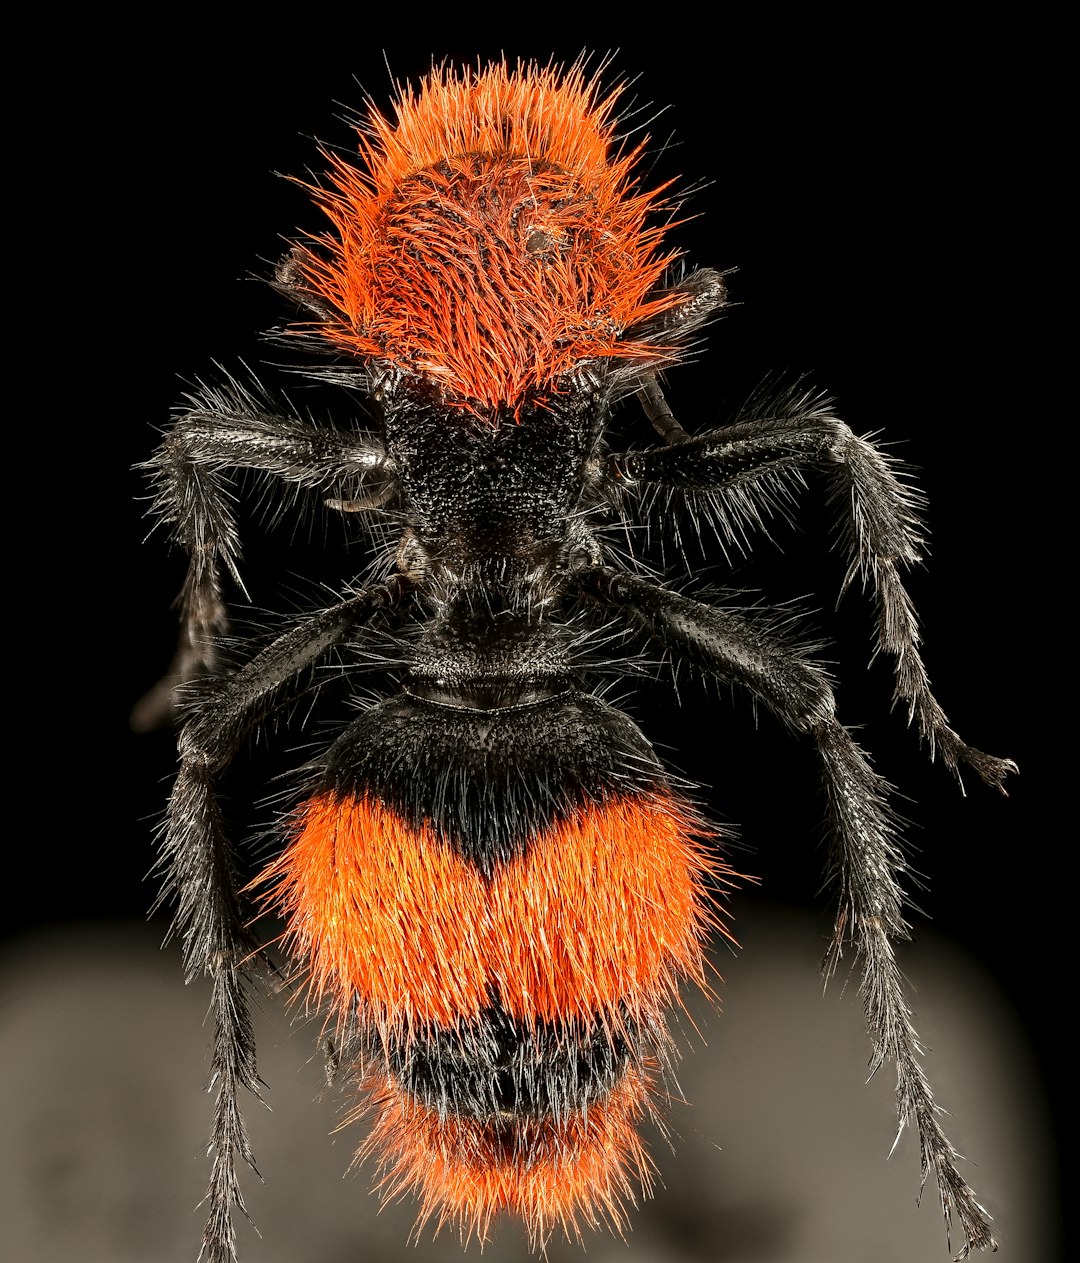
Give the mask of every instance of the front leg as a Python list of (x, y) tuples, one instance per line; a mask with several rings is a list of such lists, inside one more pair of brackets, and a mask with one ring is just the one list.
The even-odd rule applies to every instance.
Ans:
[(226, 572), (244, 594), (239, 565), (241, 548), (233, 508), (230, 474), (246, 470), (297, 487), (338, 494), (328, 503), (336, 509), (376, 508), (393, 488), (389, 468), (382, 446), (370, 437), (317, 427), (299, 418), (272, 413), (261, 398), (229, 378), (220, 388), (203, 387), (192, 396), (146, 467), (151, 473), (155, 494), (151, 514), (170, 531), (189, 556), (188, 569), (179, 598), (181, 628), (178, 652), (164, 681), (138, 704), (132, 719), (137, 731), (156, 727), (173, 711), (175, 685), (204, 676), (213, 676), (221, 670), (217, 647), (230, 626), (222, 584)]
[(735, 538), (746, 524), (757, 525), (768, 508), (789, 497), (809, 468), (819, 467), (828, 475), (850, 561), (842, 591), (858, 576), (872, 593), (876, 609), (876, 646), (894, 659), (894, 699), (905, 707), (934, 758), (937, 752), (958, 778), (960, 764), (971, 766), (986, 783), (1002, 791), (1006, 775), (1017, 770), (1013, 761), (990, 756), (966, 744), (952, 728), (934, 694), (918, 647), (921, 639), (916, 611), (901, 578), (901, 569), (920, 561), (923, 545), (919, 515), (921, 495), (901, 480), (897, 464), (868, 439), (858, 437), (834, 413), (828, 400), (794, 393), (771, 408), (757, 401), (748, 416), (726, 427), (649, 452), (614, 454), (610, 464), (615, 479), (630, 483), (652, 483), (697, 494), (728, 535)]
[(919, 1133), (923, 1181), (934, 1172), (947, 1226), (956, 1214), (966, 1238), (960, 1258), (974, 1248), (996, 1248), (988, 1216), (958, 1170), (959, 1155), (942, 1128), (933, 1093), (920, 1060), (922, 1050), (905, 994), (893, 943), (909, 937), (900, 878), (907, 869), (894, 815), (888, 804), (889, 788), (836, 717), (832, 688), (824, 670), (789, 645), (763, 622), (687, 599), (657, 585), (607, 568), (597, 567), (579, 573), (579, 590), (641, 627), (676, 660), (690, 663), (708, 675), (741, 688), (794, 732), (806, 734), (815, 742), (827, 792), (830, 841), (830, 876), (840, 888), (840, 903), (832, 946), (824, 966), (827, 978), (835, 969), (847, 944), (852, 945), (862, 966), (861, 994), (873, 1048), (871, 1073), (890, 1058), (897, 1067), (896, 1101), (900, 1129), (914, 1121)]

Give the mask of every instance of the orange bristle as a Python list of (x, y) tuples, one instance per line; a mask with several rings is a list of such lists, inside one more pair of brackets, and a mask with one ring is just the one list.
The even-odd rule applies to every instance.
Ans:
[(287, 916), (290, 949), (309, 966), (311, 994), (347, 1016), (358, 1002), (364, 1019), (398, 1038), (431, 1027), (452, 1028), (477, 1017), (495, 996), (506, 1014), (529, 1023), (560, 1022), (588, 1030), (598, 1018), (615, 1030), (627, 1015), (636, 1020), (657, 1020), (687, 977), (704, 986), (703, 941), (719, 920), (707, 886), (731, 873), (698, 841), (703, 826), (683, 804), (659, 793), (588, 804), (540, 834), (487, 877), (426, 826), (417, 831), (376, 800), (320, 796), (302, 808), (296, 838), (257, 881), (278, 887), (268, 900)]
[(490, 415), (560, 390), (560, 380), (590, 360), (609, 359), (659, 365), (672, 362), (673, 349), (623, 333), (685, 300), (685, 294), (655, 289), (674, 255), (661, 250), (665, 224), (647, 224), (648, 215), (662, 209), (662, 189), (638, 190), (631, 173), (643, 145), (620, 151), (614, 138), (616, 91), (605, 96), (582, 69), (498, 64), (476, 71), (434, 70), (416, 90), (402, 90), (393, 122), (372, 109), (360, 137), (361, 169), (330, 152), (330, 188), (311, 188), (333, 228), (294, 256), (304, 285), (329, 313), (314, 329), (337, 348), (427, 378), (448, 402)]
[(582, 1227), (597, 1228), (605, 1223), (621, 1234), (627, 1208), (636, 1204), (639, 1190), (649, 1195), (654, 1170), (637, 1129), (650, 1107), (654, 1086), (645, 1070), (630, 1069), (603, 1101), (559, 1118), (515, 1118), (510, 1129), (455, 1115), (443, 1118), (401, 1089), (393, 1078), (374, 1070), (365, 1077), (366, 1102), (352, 1119), (374, 1115), (371, 1132), (356, 1157), (361, 1161), (376, 1154), (383, 1174), (378, 1187), (385, 1201), (413, 1193), (419, 1200), (418, 1228), (434, 1220), (437, 1229), (455, 1223), (464, 1238), (488, 1239), (493, 1218), (502, 1211), (520, 1217), (529, 1229), (532, 1248), (541, 1250), (554, 1229), (576, 1238)]

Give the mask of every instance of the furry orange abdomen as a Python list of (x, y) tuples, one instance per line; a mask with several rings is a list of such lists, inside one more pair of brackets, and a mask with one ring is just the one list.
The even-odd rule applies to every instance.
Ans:
[(465, 1232), (486, 1236), (493, 1216), (504, 1211), (522, 1217), (535, 1244), (542, 1244), (555, 1226), (572, 1233), (605, 1218), (616, 1227), (652, 1171), (637, 1126), (651, 1111), (670, 1049), (665, 1017), (685, 979), (705, 986), (704, 943), (718, 916), (709, 887), (730, 871), (708, 854), (695, 813), (664, 791), (588, 801), (550, 824), (487, 874), (427, 824), (417, 829), (372, 795), (315, 797), (300, 810), (293, 842), (259, 879), (276, 885), (271, 899), (287, 919), (287, 943), (309, 972), (312, 998), (328, 1001), (348, 1045), (360, 1048), (358, 1073), (365, 1098), (352, 1117), (368, 1116), (372, 1128), (359, 1156), (377, 1155), (385, 1197), (411, 1191), (420, 1199), (421, 1220), (452, 1221)]
[(647, 1070), (631, 1066), (602, 1100), (587, 1107), (539, 1117), (525, 1115), (494, 1124), (437, 1111), (404, 1091), (393, 1076), (372, 1069), (363, 1084), (368, 1098), (356, 1115), (372, 1117), (372, 1130), (357, 1157), (377, 1156), (383, 1176), (379, 1186), (385, 1201), (409, 1194), (419, 1201), (418, 1225), (455, 1223), (464, 1237), (488, 1238), (493, 1216), (505, 1212), (524, 1221), (533, 1249), (541, 1249), (555, 1228), (569, 1236), (578, 1235), (582, 1227), (624, 1229), (626, 1207), (636, 1204), (639, 1191), (650, 1192), (653, 1168), (637, 1127), (650, 1110), (656, 1084)]
[(701, 825), (673, 798), (653, 794), (586, 804), (530, 841), (521, 854), (497, 866), (490, 879), (429, 828), (415, 829), (373, 798), (315, 798), (303, 808), (295, 840), (260, 879), (278, 883), (277, 902), (288, 918), (288, 938), (294, 953), (309, 964), (312, 994), (348, 1014), (354, 1005), (383, 1031), (406, 1035), (432, 1025), (445, 1028), (477, 1018), (492, 1003), (524, 1022), (621, 1025), (620, 1013), (641, 1019), (671, 1004), (684, 977), (704, 983), (703, 940), (715, 916), (705, 886), (712, 862), (696, 835)]

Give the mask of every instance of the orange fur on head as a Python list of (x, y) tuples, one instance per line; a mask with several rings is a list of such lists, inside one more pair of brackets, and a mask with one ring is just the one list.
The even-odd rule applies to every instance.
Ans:
[(661, 190), (639, 191), (631, 173), (642, 146), (613, 153), (615, 92), (604, 97), (582, 69), (497, 64), (478, 71), (434, 70), (416, 91), (406, 87), (397, 101), (395, 123), (372, 109), (359, 138), (363, 170), (329, 153), (331, 187), (311, 189), (333, 224), (331, 231), (294, 255), (303, 284), (331, 313), (315, 330), (337, 347), (428, 378), (449, 402), (489, 414), (559, 390), (559, 379), (589, 360), (612, 359), (656, 365), (672, 361), (672, 348), (622, 334), (686, 298), (677, 291), (653, 292), (674, 254), (660, 251), (664, 225), (646, 225), (647, 213), (658, 210)]
[(286, 916), (289, 952), (308, 966), (312, 999), (327, 999), (342, 1025), (357, 1019), (381, 1036), (381, 1049), (421, 1047), (433, 1035), (483, 1023), (493, 1004), (527, 1029), (559, 1029), (569, 1044), (604, 1027), (610, 1040), (628, 1037), (634, 1052), (606, 1093), (547, 1112), (514, 1111), (492, 1121), (453, 1107), (435, 1110), (406, 1088), (378, 1050), (365, 1055), (359, 1068), (364, 1102), (349, 1119), (371, 1116), (373, 1127), (357, 1158), (378, 1155), (384, 1198), (415, 1192), (420, 1201), (420, 1222), (455, 1223), (464, 1234), (486, 1239), (493, 1216), (504, 1211), (522, 1217), (537, 1248), (559, 1227), (570, 1236), (606, 1220), (618, 1232), (640, 1186), (648, 1191), (652, 1169), (637, 1128), (656, 1096), (654, 1055), (666, 1056), (666, 1015), (684, 978), (705, 986), (704, 943), (709, 929), (722, 928), (709, 886), (731, 874), (701, 842), (702, 823), (687, 806), (663, 791), (588, 802), (524, 842), (520, 852), (498, 862), (489, 876), (426, 825), (416, 828), (373, 797), (316, 796), (301, 809), (292, 843), (256, 881), (274, 885), (265, 902)]

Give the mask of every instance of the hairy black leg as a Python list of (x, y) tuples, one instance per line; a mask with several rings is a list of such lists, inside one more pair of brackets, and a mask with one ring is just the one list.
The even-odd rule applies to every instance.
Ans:
[(188, 553), (189, 567), (178, 601), (181, 612), (180, 646), (166, 682), (141, 702), (132, 719), (135, 726), (143, 730), (159, 725), (171, 709), (173, 685), (219, 670), (216, 645), (229, 626), (222, 586), (223, 570), (244, 590), (239, 570), (240, 546), (231, 499), (230, 471), (253, 471), (298, 487), (337, 493), (328, 506), (347, 511), (377, 507), (393, 487), (382, 446), (367, 436), (320, 428), (297, 417), (274, 415), (256, 395), (231, 379), (218, 387), (204, 387), (186, 399), (183, 411), (146, 467), (152, 472), (155, 494), (152, 512)]
[(966, 1237), (960, 1258), (974, 1248), (996, 1248), (987, 1214), (958, 1170), (959, 1155), (940, 1125), (938, 1107), (920, 1061), (922, 1049), (905, 996), (893, 942), (909, 937), (900, 878), (906, 868), (894, 817), (887, 803), (889, 788), (836, 717), (832, 689), (826, 672), (783, 641), (768, 625), (724, 609), (703, 605), (636, 577), (599, 567), (582, 571), (577, 578), (582, 592), (624, 612), (678, 660), (689, 662), (710, 676), (741, 687), (795, 732), (808, 734), (815, 741), (824, 772), (830, 829), (830, 874), (841, 890), (833, 945), (824, 967), (830, 977), (849, 943), (862, 967), (861, 993), (873, 1047), (871, 1074), (888, 1058), (897, 1068), (897, 1107), (900, 1130), (913, 1121), (918, 1128), (923, 1182), (934, 1172), (947, 1225), (955, 1214)]
[[(904, 995), (903, 977), (894, 952), (893, 939), (909, 937), (903, 914), (903, 893), (895, 877), (905, 866), (896, 838), (892, 837), (887, 801), (888, 784), (877, 775), (843, 728), (836, 723), (815, 735), (825, 765), (830, 825), (830, 871), (840, 888), (840, 906), (832, 943), (823, 968), (827, 978), (837, 969), (846, 945), (851, 944), (862, 963), (861, 994), (874, 1049), (869, 1068), (872, 1075), (889, 1058), (897, 1067), (896, 1100), (900, 1131), (913, 1119), (919, 1134), (922, 1184), (933, 1171), (951, 1243), (952, 1218), (955, 1213), (965, 1238), (957, 1259), (965, 1258), (972, 1249), (996, 1249), (988, 1215), (957, 1168), (960, 1155), (941, 1126), (942, 1109), (936, 1103), (920, 1057), (924, 1051)], [(867, 844), (865, 807), (872, 802), (886, 826), (879, 845)]]
[[(828, 400), (796, 392), (771, 403), (753, 400), (746, 415), (729, 426), (653, 451), (612, 455), (611, 470), (619, 481), (657, 484), (698, 494), (706, 511), (730, 538), (737, 538), (746, 526), (760, 524), (764, 512), (790, 496), (807, 468), (817, 466), (827, 471), (851, 561), (842, 591), (858, 576), (872, 593), (876, 607), (876, 644), (894, 659), (894, 695), (929, 747), (959, 777), (959, 765), (969, 764), (985, 782), (1000, 790), (1007, 774), (1017, 770), (1012, 760), (992, 757), (966, 744), (951, 727), (933, 692), (919, 649), (921, 636), (916, 612), (899, 572), (921, 559), (920, 495), (900, 480), (897, 464), (868, 439), (858, 437), (834, 413)], [(652, 421), (659, 405), (646, 399), (646, 410)], [(663, 433), (678, 425), (673, 416)]]
[(158, 904), (174, 899), (178, 907), (171, 932), (182, 939), (187, 981), (205, 973), (212, 981), (211, 1012), (214, 1024), (211, 1087), (215, 1092), (215, 1118), (210, 1148), (214, 1160), (207, 1195), (209, 1210), (201, 1256), (209, 1263), (232, 1263), (236, 1255), (231, 1213), (234, 1205), (247, 1215), (237, 1176), (237, 1158), (255, 1166), (238, 1100), (241, 1087), (260, 1095), (247, 990), (248, 964), (256, 948), (248, 932), (246, 915), (238, 892), (232, 850), (222, 824), (215, 791), (215, 776), (225, 768), (253, 728), (291, 698), (287, 683), (381, 609), (397, 603), (412, 585), (399, 575), (313, 617), (281, 637), (233, 676), (199, 686), (198, 698), (189, 705), (179, 743), (181, 764), (166, 816), (160, 866), (165, 876)]

